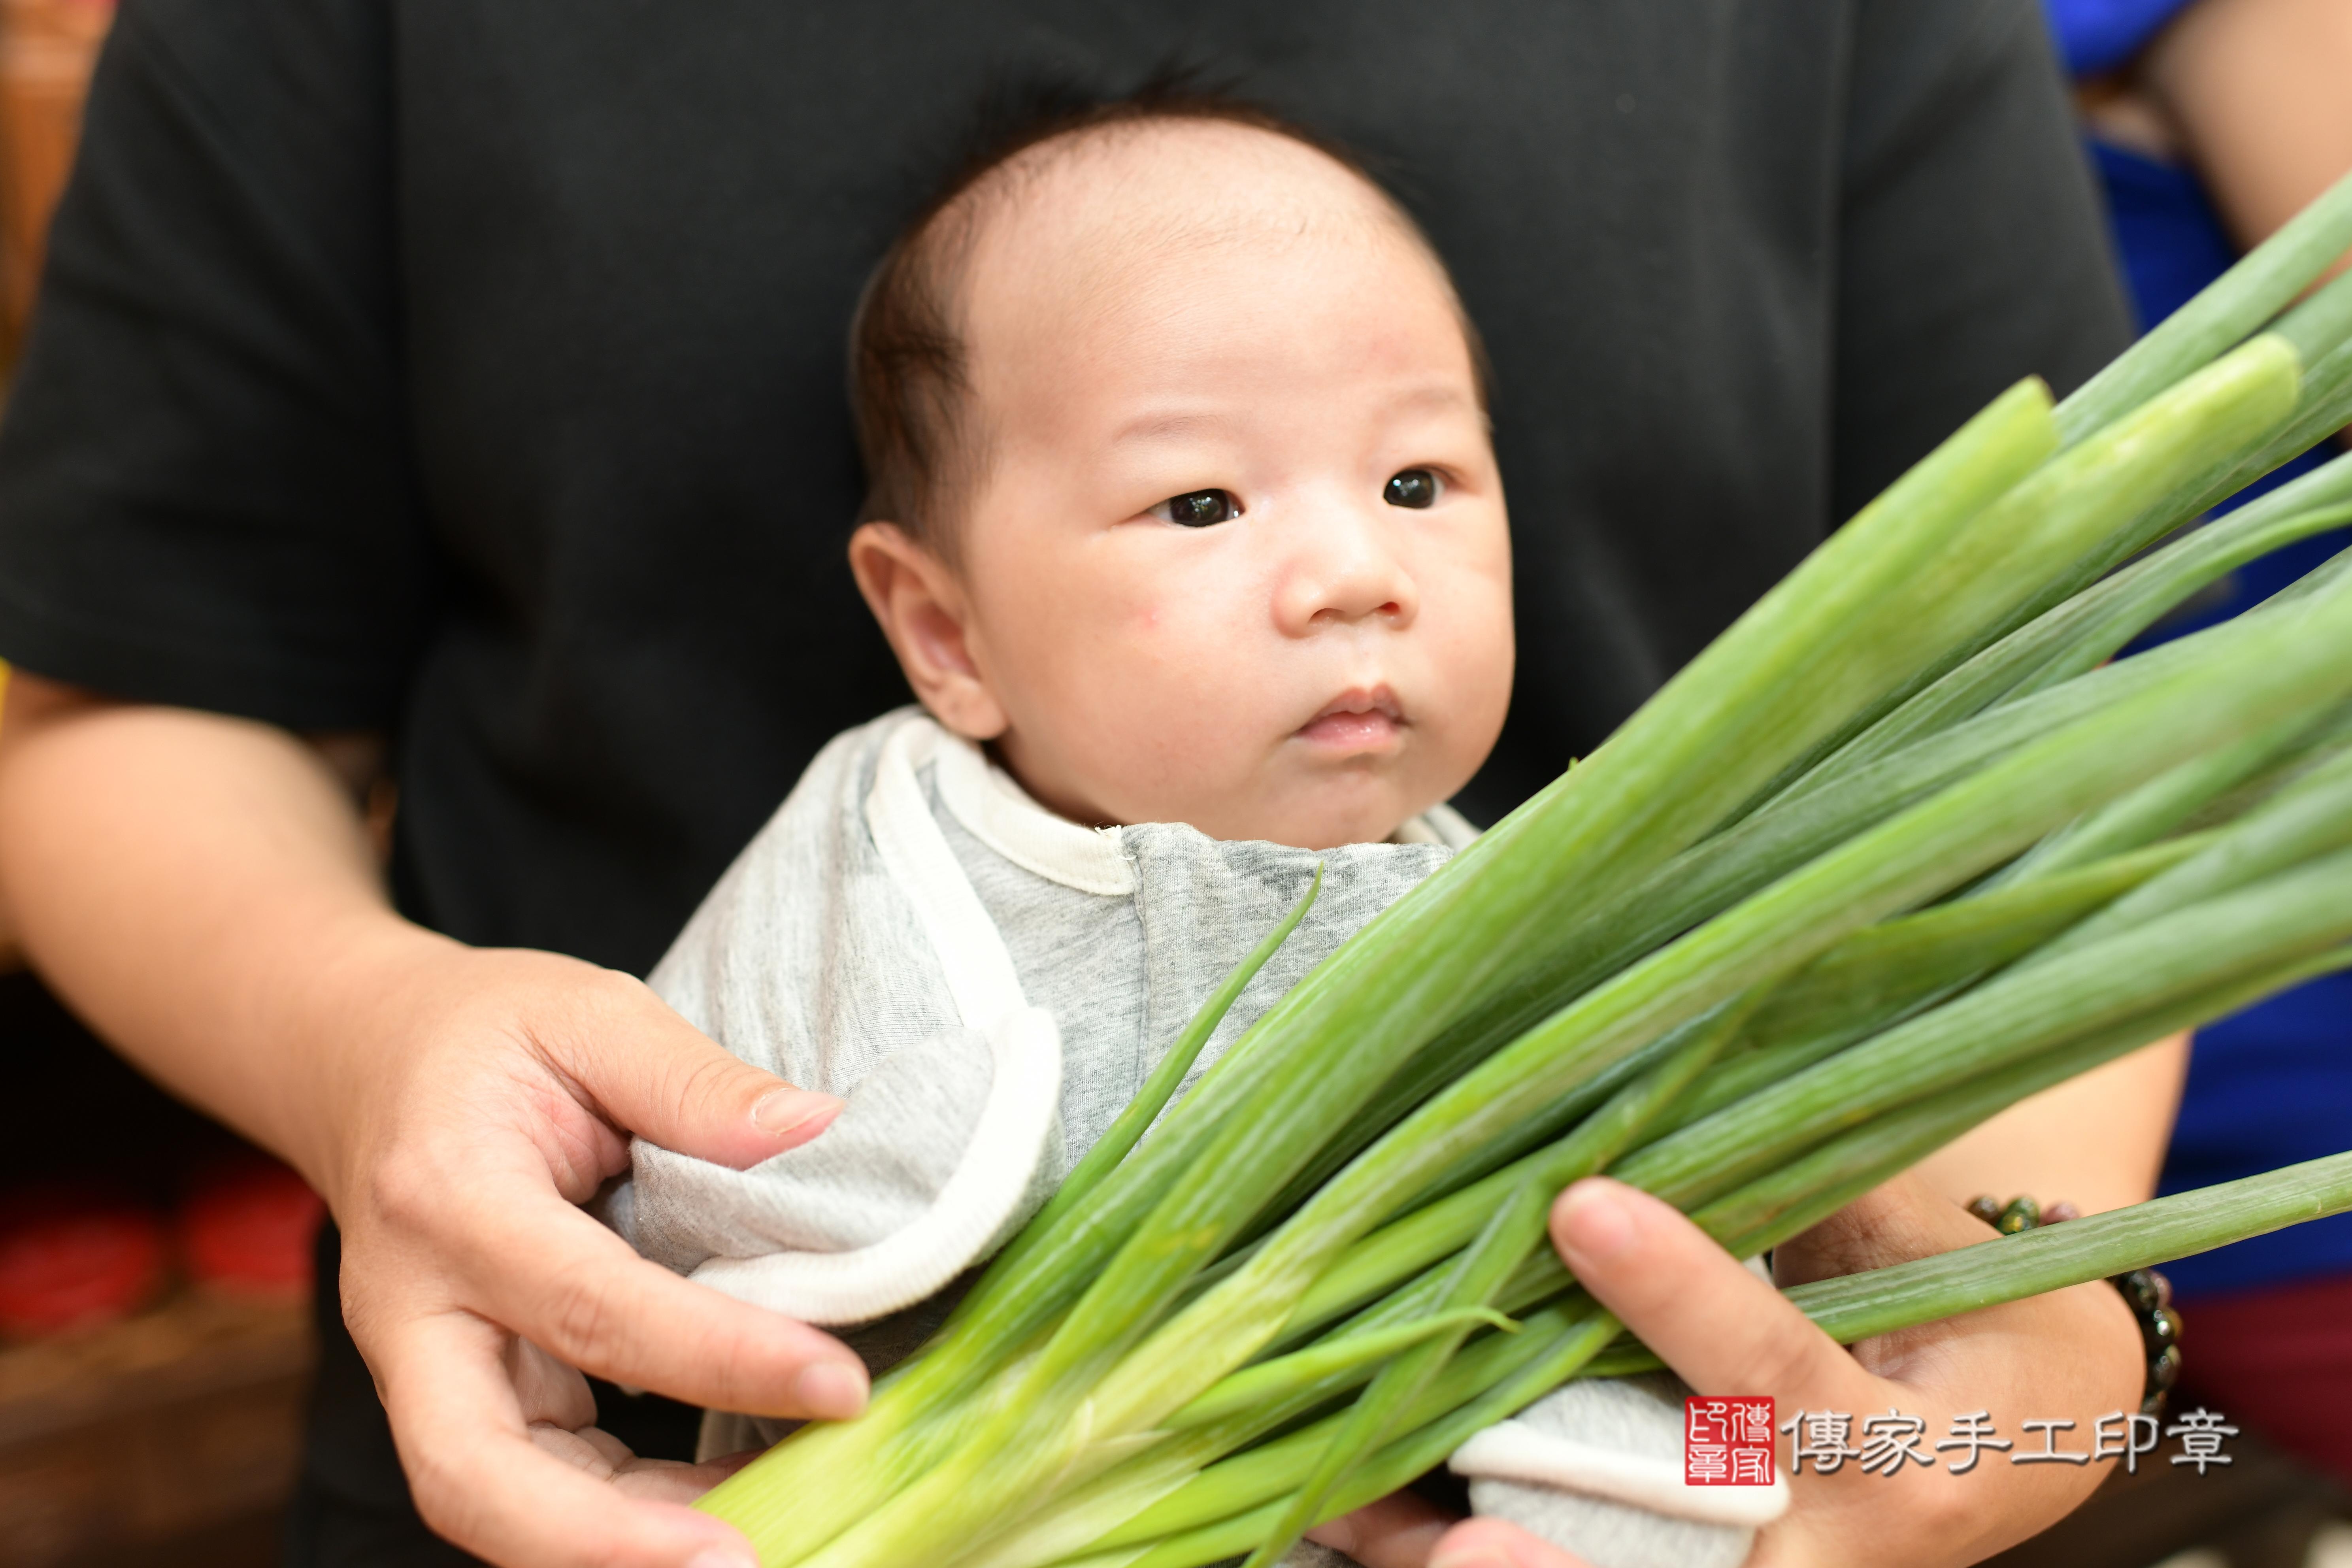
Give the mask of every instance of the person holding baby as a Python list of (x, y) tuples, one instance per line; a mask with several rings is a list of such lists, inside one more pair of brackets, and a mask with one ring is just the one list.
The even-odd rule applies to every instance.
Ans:
[[(1360, 921), (1581, 750), (1839, 518), (2009, 379), (2078, 380), (2122, 341), (2037, 21), (2029, 6), (1864, 7), (1768, 21), (1677, 7), (1596, 7), (1589, 27), (1504, 8), (1438, 20), (1377, 6), (1275, 37), (1238, 7), (1211, 29), (1253, 71), (1231, 97), (1127, 96), (1110, 110), (1063, 104), (946, 183), (895, 180), (894, 161), (932, 144), (986, 74), (936, 52), (916, 7), (657, 22), (467, 8), (129, 5), (92, 98), (89, 150), (60, 218), (48, 294), (0, 448), (0, 650), (26, 670), (0, 725), (0, 874), (35, 959), (127, 1054), (291, 1159), (325, 1192), (341, 1227), (341, 1309), (365, 1369), (331, 1338), (294, 1545), (313, 1563), (446, 1559), (408, 1510), (460, 1549), (504, 1563), (742, 1562), (723, 1525), (679, 1507), (721, 1472), (637, 1459), (599, 1426), (583, 1371), (754, 1418), (854, 1415), (867, 1369), (807, 1324), (635, 1258), (580, 1207), (630, 1169), (641, 1201), (667, 1150), (685, 1171), (663, 1213), (692, 1224), (724, 1179), (850, 1132), (880, 1042), (929, 1037), (938, 997), (834, 984), (827, 934), (905, 925), (856, 857), (885, 853), (871, 802), (887, 778), (996, 932), (1014, 983), (1066, 991), (1063, 1162), (1117, 1109), (1160, 1047), (1146, 872), (1173, 854), (1216, 869), (1240, 909), (1301, 867), (1340, 865)], [(2138, 1401), (2134, 1327), (2111, 1292), (2091, 1288), (1975, 1316), (1846, 1353), (1661, 1205), (1603, 1181), (1580, 1184), (1554, 1211), (1555, 1236), (1576, 1272), (1700, 1390), (1776, 1394), (1790, 1408), (2008, 1405), (2090, 1416)], [(2065, 1195), (2086, 1209), (2145, 1195), (2177, 1080), (2177, 1049), (2144, 1052), (2097, 1084), (2023, 1108), (1783, 1250), (1784, 1282), (1963, 1245), (1983, 1228), (1956, 1205), (1970, 1191)], [(1918, 1479), (1809, 1478), (1756, 1563), (1969, 1562), (2063, 1514), (2097, 1478), (2062, 1466)], [(1402, 1496), (1318, 1533), (1372, 1566), (1565, 1562), (1555, 1546)], [(821, 369), (877, 255), (858, 321), (856, 387), (869, 486), (849, 560), (866, 602), (928, 718), (899, 702), (837, 555), (852, 510), (835, 371)], [(388, 896), (351, 802), (391, 740), (401, 815)], [(1125, 33), (1098, 19), (1094, 64), (1114, 68), (1199, 41), (1154, 9)], [(808, 776), (701, 910), (662, 972), (661, 996), (614, 970), (644, 972), (805, 765)], [(852, 34), (826, 47), (877, 74), (816, 82), (784, 69), (821, 16)], [(1074, 950), (1025, 944), (1036, 931), (1089, 931), (1098, 973), (1056, 979)], [(1334, 146), (1395, 159), (1414, 216)], [(770, 140), (679, 139), (741, 121)]]

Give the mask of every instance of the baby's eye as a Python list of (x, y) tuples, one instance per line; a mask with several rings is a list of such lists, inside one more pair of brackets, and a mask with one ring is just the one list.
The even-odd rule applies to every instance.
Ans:
[(1443, 481), (1433, 471), (1423, 468), (1409, 468), (1391, 476), (1386, 483), (1382, 498), (1391, 506), (1418, 510), (1431, 507), (1443, 492)]
[(1150, 508), (1148, 514), (1184, 527), (1199, 528), (1222, 523), (1242, 515), (1243, 509), (1230, 492), (1220, 489), (1208, 489), (1175, 496)]

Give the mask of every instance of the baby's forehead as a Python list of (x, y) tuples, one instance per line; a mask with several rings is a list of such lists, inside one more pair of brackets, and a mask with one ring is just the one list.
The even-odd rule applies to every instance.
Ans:
[(1405, 244), (1427, 256), (1426, 243), (1393, 200), (1366, 175), (1328, 152), (1277, 131), (1222, 120), (1197, 118), (1116, 122), (1063, 134), (1023, 150), (974, 184), (947, 217), (962, 230), (953, 242), (961, 281), (992, 263), (1083, 273), (1118, 268), (1127, 259), (1227, 245), (1279, 241), (1351, 247)]

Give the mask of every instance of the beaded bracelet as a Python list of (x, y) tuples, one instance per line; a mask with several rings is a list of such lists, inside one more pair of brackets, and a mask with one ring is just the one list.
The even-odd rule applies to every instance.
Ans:
[[(2183, 1318), (2171, 1304), (2171, 1287), (2164, 1275), (2154, 1269), (2140, 1269), (2108, 1278), (2133, 1312), (2142, 1337), (2147, 1366), (2141, 1411), (2151, 1415), (2159, 1412), (2180, 1371)], [(2080, 1216), (2073, 1205), (2061, 1202), (2045, 1212), (2032, 1197), (2021, 1194), (2003, 1205), (1989, 1194), (1973, 1198), (1967, 1206), (1969, 1213), (2005, 1235), (2016, 1235), (2041, 1226)]]

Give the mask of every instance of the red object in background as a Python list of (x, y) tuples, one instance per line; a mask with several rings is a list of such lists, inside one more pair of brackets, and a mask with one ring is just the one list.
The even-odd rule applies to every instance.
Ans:
[(219, 1166), (194, 1182), (181, 1207), (179, 1221), (181, 1248), (189, 1277), (201, 1284), (247, 1295), (283, 1298), (306, 1297), (313, 1285), (313, 1244), (324, 1210), (323, 1203), (291, 1169), (257, 1157)]
[(102, 1324), (127, 1316), (153, 1296), (163, 1277), (167, 1248), (162, 1226), (149, 1210), (100, 1188), (50, 1184), (22, 1188), (0, 1197), (0, 1335), (32, 1337)]
[(2183, 1384), (2171, 1397), (2175, 1411), (2200, 1401), (2344, 1482), (2352, 1486), (2352, 1431), (2343, 1415), (2352, 1405), (2352, 1276), (2340, 1274), (2242, 1291), (2196, 1297), (2183, 1303)]

